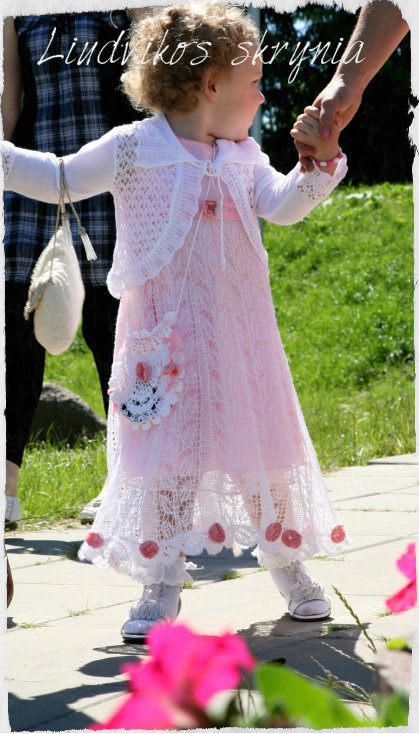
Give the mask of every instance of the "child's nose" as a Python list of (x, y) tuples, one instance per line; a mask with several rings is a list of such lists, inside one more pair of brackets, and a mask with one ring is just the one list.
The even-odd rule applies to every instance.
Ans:
[(259, 89), (259, 104), (261, 104), (265, 101), (265, 97), (261, 91)]

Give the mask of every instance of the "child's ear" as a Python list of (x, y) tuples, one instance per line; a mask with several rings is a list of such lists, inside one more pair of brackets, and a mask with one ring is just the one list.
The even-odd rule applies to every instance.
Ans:
[(217, 98), (218, 94), (218, 84), (220, 76), (220, 72), (214, 67), (211, 67), (204, 72), (202, 83), (202, 92), (209, 100), (213, 101)]

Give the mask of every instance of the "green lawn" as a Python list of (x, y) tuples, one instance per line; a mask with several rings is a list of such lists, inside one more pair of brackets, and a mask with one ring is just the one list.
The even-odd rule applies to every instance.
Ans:
[[(265, 223), (264, 240), (269, 253), (272, 289), (279, 327), (307, 424), (323, 469), (364, 463), (373, 457), (414, 451), (413, 250), (413, 214), (412, 185), (383, 185), (369, 187), (341, 187), (302, 222), (292, 227), (281, 228)], [(20, 494), (25, 514), (38, 524), (62, 517), (72, 517), (85, 502), (96, 494), (106, 474), (105, 448), (103, 440), (80, 444), (76, 449), (33, 444), (26, 451), (20, 485)], [(80, 395), (98, 412), (103, 414), (99, 385), (91, 354), (79, 335), (70, 350), (59, 357), (47, 357), (45, 380), (60, 382)]]

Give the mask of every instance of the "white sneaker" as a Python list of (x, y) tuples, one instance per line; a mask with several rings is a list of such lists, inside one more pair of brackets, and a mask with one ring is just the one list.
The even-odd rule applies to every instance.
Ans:
[(299, 561), (295, 561), (284, 567), (278, 567), (271, 569), (270, 573), (280, 592), (287, 602), (290, 615), (292, 618), (300, 621), (308, 621), (325, 619), (330, 616), (331, 608), (330, 600), (324, 591), (324, 587), (313, 579), (304, 565)]
[(102, 498), (99, 494), (99, 496), (93, 499), (83, 508), (79, 514), (79, 520), (83, 523), (93, 523), (96, 517), (96, 515), (101, 505)]
[(18, 523), (22, 519), (20, 506), (18, 498), (14, 496), (10, 496), (6, 495), (5, 500), (6, 498), (5, 521), (7, 523)]
[(181, 603), (180, 598), (181, 586), (169, 586), (164, 583), (145, 585), (142, 597), (136, 606), (131, 608), (128, 619), (124, 623), (121, 630), (121, 634), (124, 641), (139, 642), (143, 641), (150, 630), (160, 621), (165, 620), (175, 619), (180, 611)]

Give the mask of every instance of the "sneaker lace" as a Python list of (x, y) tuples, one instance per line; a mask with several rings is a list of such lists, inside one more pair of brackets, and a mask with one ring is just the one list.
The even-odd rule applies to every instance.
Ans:
[(129, 619), (139, 619), (156, 620), (165, 618), (166, 614), (164, 607), (160, 602), (160, 596), (164, 590), (166, 584), (162, 583), (145, 586), (142, 596), (137, 605), (131, 608), (129, 614)]
[(296, 582), (290, 593), (290, 599), (295, 602), (297, 601), (301, 603), (314, 600), (315, 599), (324, 599), (324, 587), (319, 583), (313, 580), (298, 561), (293, 561), (287, 568), (288, 573), (290, 578)]

